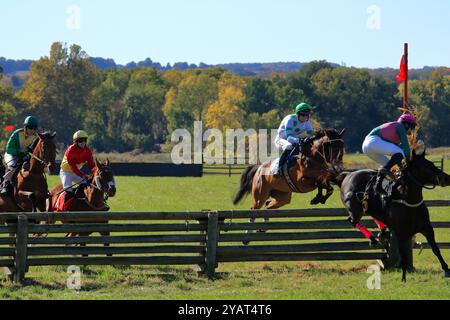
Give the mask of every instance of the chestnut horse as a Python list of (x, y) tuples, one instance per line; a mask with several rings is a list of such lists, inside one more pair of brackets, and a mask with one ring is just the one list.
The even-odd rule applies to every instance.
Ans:
[(0, 196), (0, 212), (28, 212), (35, 211), (36, 207), (42, 212), (46, 210), (46, 200), (48, 197), (48, 187), (45, 172), (47, 168), (51, 169), (55, 165), (56, 149), (54, 141), (55, 133), (46, 132), (39, 135), (34, 145), (30, 161), (30, 165), (28, 170), (20, 169), (17, 179), (17, 184), (15, 188), (14, 197), (10, 196)]
[[(95, 159), (96, 165), (92, 178), (88, 181), (89, 185), (83, 189), (79, 188), (75, 191), (75, 195), (71, 206), (68, 211), (108, 211), (109, 209), (106, 203), (107, 197), (114, 197), (116, 193), (116, 188), (113, 173), (111, 169), (109, 159), (104, 164)], [(59, 197), (64, 190), (61, 183), (50, 190), (51, 197), (51, 204), (48, 204), (49, 208), (49, 211), (53, 211), (53, 207)], [(108, 223), (108, 220), (94, 221), (90, 220), (85, 222), (61, 221), (63, 223)], [(82, 232), (78, 233), (70, 233), (66, 235), (70, 237), (77, 236), (88, 236), (92, 233), (86, 232)], [(110, 232), (99, 232), (103, 236), (109, 236)]]
[[(265, 205), (267, 209), (276, 209), (281, 207), (290, 203), (293, 192), (304, 193), (310, 192), (318, 188), (318, 192), (315, 198), (311, 202), (311, 204), (325, 203), (333, 192), (332, 183), (343, 167), (344, 143), (342, 137), (345, 131), (345, 129), (338, 133), (335, 129), (325, 129), (319, 131), (313, 136), (312, 143), (303, 145), (301, 155), (295, 158), (296, 161), (290, 167), (288, 171), (292, 181), (297, 190), (292, 190), (286, 180), (283, 176), (275, 176), (270, 173), (271, 161), (258, 165), (249, 166), (242, 174), (239, 189), (234, 198), (233, 203), (235, 205), (239, 203), (247, 193), (252, 193), (253, 199), (252, 210), (260, 209)], [(322, 195), (322, 191), (325, 187), (327, 191), (326, 196)], [(250, 218), (248, 222), (254, 222), (255, 218)], [(248, 240), (243, 242), (248, 245)], [(265, 217), (265, 221), (270, 220)], [(252, 232), (248, 229), (247, 233)]]
[[(338, 133), (335, 129), (327, 129), (318, 131), (314, 136), (311, 144), (302, 146), (302, 152), (288, 170), (290, 176), (297, 190), (293, 191), (286, 181), (284, 177), (270, 174), (271, 160), (259, 166), (257, 165), (249, 166), (242, 174), (240, 183), (240, 187), (233, 201), (234, 205), (238, 204), (243, 198), (247, 194), (251, 192), (253, 197), (253, 203), (251, 209), (260, 209), (265, 205), (267, 209), (276, 209), (288, 204), (291, 200), (292, 192), (306, 193), (314, 190), (318, 187), (318, 194), (311, 202), (311, 204), (325, 203), (333, 192), (333, 188), (330, 184), (343, 168), (344, 142), (342, 138), (345, 129)], [(327, 190), (327, 194), (323, 197), (322, 192), (323, 187)], [(270, 196), (272, 199), (268, 200)]]

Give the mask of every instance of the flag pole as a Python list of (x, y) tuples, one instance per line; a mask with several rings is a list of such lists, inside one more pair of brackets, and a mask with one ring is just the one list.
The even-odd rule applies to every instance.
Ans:
[(404, 83), (404, 88), (403, 107), (403, 113), (405, 113), (409, 110), (408, 105), (408, 43), (405, 43), (404, 46), (404, 60), (406, 67), (406, 75)]

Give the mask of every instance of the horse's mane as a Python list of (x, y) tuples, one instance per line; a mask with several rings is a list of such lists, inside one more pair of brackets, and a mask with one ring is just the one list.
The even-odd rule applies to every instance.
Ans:
[(315, 141), (316, 140), (319, 139), (325, 136), (327, 136), (331, 139), (338, 139), (341, 137), (339, 133), (336, 129), (330, 128), (326, 128), (324, 129), (320, 129), (315, 132), (313, 136)]
[(54, 133), (50, 131), (46, 131), (42, 133), (41, 132), (39, 137), (38, 135), (34, 140), (31, 146), (30, 145), (31, 150), (35, 150), (35, 149), (40, 141), (40, 136), (45, 139), (53, 139), (54, 137)]

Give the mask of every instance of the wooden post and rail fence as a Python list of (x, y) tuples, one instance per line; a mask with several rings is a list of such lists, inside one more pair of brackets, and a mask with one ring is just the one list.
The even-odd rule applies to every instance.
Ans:
[[(202, 164), (202, 175), (227, 175), (230, 177), (233, 175), (240, 175), (243, 171), (248, 165), (244, 164)], [(440, 160), (436, 160), (432, 161), (438, 168), (444, 171), (445, 155)]]
[[(359, 231), (353, 229), (346, 219), (345, 209), (341, 208), (323, 209), (259, 210), (212, 211), (208, 210), (197, 212), (96, 212), (52, 213), (6, 213), (0, 214), (0, 267), (4, 267), (11, 279), (18, 283), (22, 283), (29, 268), (34, 266), (75, 265), (198, 265), (202, 273), (213, 279), (218, 263), (254, 261), (311, 261), (334, 260), (376, 260), (389, 261), (389, 255), (385, 249), (370, 247), (368, 242)], [(96, 234), (90, 236), (66, 237), (65, 234), (71, 232), (111, 232), (111, 236), (100, 236)], [(450, 206), (450, 200), (427, 201), (428, 207), (443, 207)], [(248, 218), (271, 218), (269, 222), (247, 223)], [(433, 222), (434, 228), (450, 228), (450, 222)], [(372, 220), (366, 218), (365, 223), (371, 229), (376, 227)], [(450, 249), (450, 243), (439, 243), (442, 249)], [(62, 220), (82, 223), (61, 224), (56, 222)], [(94, 223), (101, 220), (108, 220), (110, 223)], [(249, 241), (250, 245), (242, 245), (243, 241)], [(43, 233), (47, 236), (35, 236)], [(246, 233), (251, 229), (254, 233)], [(254, 232), (264, 230), (270, 232)], [(51, 224), (38, 224), (43, 222)]]

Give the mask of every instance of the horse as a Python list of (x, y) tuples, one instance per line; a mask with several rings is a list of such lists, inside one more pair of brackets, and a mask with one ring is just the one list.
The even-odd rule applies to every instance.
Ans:
[[(247, 167), (244, 171), (241, 176), (239, 189), (236, 194), (233, 200), (234, 205), (238, 204), (247, 194), (251, 193), (253, 198), (251, 209), (254, 210), (260, 209), (265, 205), (266, 209), (276, 209), (281, 207), (290, 203), (293, 192), (304, 193), (311, 192), (317, 188), (318, 192), (315, 198), (311, 200), (311, 204), (325, 203), (334, 191), (331, 182), (342, 171), (343, 165), (344, 145), (343, 136), (345, 129), (340, 132), (334, 129), (323, 129), (315, 133), (309, 144), (302, 144), (301, 156), (297, 156), (288, 170), (288, 172), (296, 189), (291, 188), (284, 177), (270, 174), (271, 160), (261, 165), (255, 165)], [(324, 197), (321, 191), (325, 188), (328, 191)], [(254, 217), (248, 221), (254, 222)], [(265, 221), (269, 221), (266, 217)]]
[[(56, 133), (54, 132), (43, 132), (45, 133), (39, 134), (32, 148), (34, 152), (30, 153), (31, 158), (28, 170), (22, 169), (19, 173), (17, 179), (17, 191), (15, 196), (17, 203), (27, 211), (32, 211), (32, 207), (34, 206), (42, 212), (46, 211), (47, 206), (46, 205), (49, 194), (46, 176), (46, 171), (51, 172), (55, 166), (56, 152), (57, 154), (56, 147), (54, 140)], [(32, 192), (36, 203), (31, 203), (28, 199), (27, 194)]]
[[(114, 197), (116, 193), (116, 189), (115, 180), (110, 165), (110, 161), (108, 160), (104, 163), (99, 162), (96, 158), (96, 168), (92, 177), (88, 182), (88, 186), (85, 188), (76, 188), (75, 195), (73, 201), (68, 211), (109, 211), (109, 208), (106, 203), (108, 197)], [(48, 203), (48, 210), (53, 212), (59, 197), (64, 197), (63, 192), (65, 192), (61, 183), (50, 190), (51, 198), (51, 203)], [(80, 221), (75, 222), (66, 220), (61, 220), (62, 223), (108, 223), (108, 220), (88, 221), (84, 222)], [(86, 232), (74, 232), (66, 235), (66, 237), (84, 236), (88, 236), (92, 233)], [(100, 232), (100, 236), (109, 236), (110, 232)], [(105, 247), (110, 245), (105, 243)]]
[[(311, 202), (311, 204), (325, 203), (327, 199), (331, 196), (333, 189), (330, 183), (339, 173), (339, 171), (343, 166), (344, 142), (342, 138), (345, 129), (339, 133), (334, 129), (327, 129), (318, 131), (314, 136), (310, 145), (304, 145), (301, 156), (296, 158), (296, 160), (288, 170), (290, 177), (294, 177), (293, 182), (299, 193), (305, 193), (310, 192), (318, 188), (318, 194)], [(289, 186), (284, 177), (271, 175), (269, 172), (273, 161), (269, 161), (261, 165), (255, 165), (247, 167), (241, 175), (240, 186), (233, 200), (234, 205), (238, 204), (246, 194), (252, 193), (253, 199), (252, 210), (259, 209), (265, 205), (267, 209), (276, 209), (290, 203), (293, 190)], [(322, 192), (323, 187), (327, 190), (327, 194), (323, 197)], [(273, 200), (268, 200), (270, 196)]]
[[(441, 264), (445, 277), (450, 277), (450, 271), (439, 250), (432, 225), (430, 221), (429, 212), (423, 198), (423, 188), (427, 188), (439, 186), (444, 187), (450, 185), (450, 176), (439, 169), (430, 161), (426, 159), (424, 147), (419, 147), (414, 150), (411, 162), (401, 169), (400, 177), (391, 182), (392, 190), (391, 196), (385, 198), (370, 187), (378, 173), (373, 170), (361, 170), (349, 173), (344, 172), (335, 180), (341, 189), (341, 199), (349, 215), (348, 221), (360, 230), (371, 242), (376, 242), (374, 236), (360, 222), (364, 212), (373, 217), (379, 226), (384, 224), (381, 235), (385, 232), (386, 226), (397, 234), (402, 272), (402, 281), (406, 283), (406, 275), (408, 259), (407, 252), (411, 245), (411, 239), (415, 234), (420, 233), (424, 235), (433, 252)], [(368, 195), (366, 208), (360, 198), (363, 194)]]
[(47, 168), (51, 170), (55, 164), (56, 152), (56, 147), (54, 142), (55, 132), (45, 132), (39, 135), (32, 147), (33, 151), (30, 155), (31, 157), (29, 167), (26, 171), (23, 167), (19, 172), (13, 196), (0, 196), (0, 212), (35, 212), (37, 207), (42, 212), (46, 210), (46, 200), (48, 196), (48, 187), (45, 172)]

